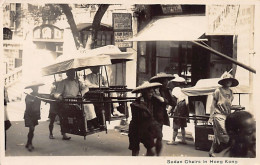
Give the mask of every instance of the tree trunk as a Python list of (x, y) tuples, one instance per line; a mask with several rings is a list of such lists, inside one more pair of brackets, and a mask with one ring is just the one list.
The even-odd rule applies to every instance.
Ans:
[(76, 25), (73, 15), (70, 8), (68, 4), (60, 4), (61, 7), (64, 13), (65, 14), (71, 29), (73, 36), (75, 44), (77, 49), (81, 48), (79, 47), (83, 48), (83, 45), (79, 38), (79, 32)]
[(100, 28), (101, 21), (103, 16), (107, 10), (109, 6), (108, 4), (101, 4), (98, 9), (98, 10), (95, 15), (93, 20), (92, 27), (92, 42), (91, 47), (92, 49), (95, 48), (97, 41), (97, 34)]

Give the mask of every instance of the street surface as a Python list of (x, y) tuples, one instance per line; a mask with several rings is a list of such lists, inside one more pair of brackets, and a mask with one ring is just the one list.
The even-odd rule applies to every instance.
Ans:
[[(75, 135), (67, 134), (73, 138), (69, 141), (63, 141), (60, 132), (60, 126), (56, 124), (54, 126), (54, 135), (56, 139), (52, 139), (52, 140), (48, 138), (49, 134), (48, 126), (49, 122), (47, 116), (48, 118), (48, 105), (42, 104), (41, 119), (38, 126), (36, 126), (33, 142), (35, 149), (33, 152), (29, 152), (25, 147), (27, 139), (28, 128), (24, 127), (23, 115), (25, 107), (23, 101), (19, 102), (12, 102), (8, 104), (8, 114), (12, 124), (12, 126), (7, 132), (7, 149), (5, 153), (7, 157), (12, 156), (130, 156), (131, 152), (128, 148), (128, 136), (122, 134), (114, 129), (114, 127), (120, 125), (120, 121), (115, 121), (111, 122), (108, 126), (108, 134), (102, 132), (86, 136), (86, 140), (84, 140), (84, 137)], [(188, 145), (177, 144), (179, 145), (167, 145), (165, 142), (171, 138), (172, 130), (170, 127), (164, 127), (164, 134), (163, 147), (161, 156), (182, 156), (187, 157), (208, 157), (208, 152), (205, 151), (195, 150), (194, 141), (188, 141)], [(144, 155), (146, 151), (142, 144), (141, 145), (140, 155)]]

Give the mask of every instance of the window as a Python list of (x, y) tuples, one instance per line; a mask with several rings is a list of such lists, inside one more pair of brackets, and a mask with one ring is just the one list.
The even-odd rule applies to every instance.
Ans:
[[(108, 45), (112, 45), (113, 43), (113, 36), (112, 38), (113, 32), (111, 31), (99, 31), (97, 35), (97, 42), (96, 47), (99, 47)], [(91, 31), (83, 31), (81, 32), (82, 38), (82, 42), (84, 47), (86, 47), (88, 40), (88, 38), (91, 33)]]
[(191, 77), (192, 59), (191, 44), (184, 42), (157, 42), (156, 47), (157, 52), (156, 53), (156, 73), (164, 72), (166, 73), (173, 74), (177, 74), (182, 77), (185, 78), (188, 83), (192, 82), (191, 81)]

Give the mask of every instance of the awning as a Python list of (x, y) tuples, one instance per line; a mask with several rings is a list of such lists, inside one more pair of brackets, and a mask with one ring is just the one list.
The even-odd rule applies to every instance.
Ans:
[(206, 39), (200, 38), (206, 31), (207, 24), (206, 20), (206, 16), (191, 15), (187, 16), (179, 16), (163, 17), (159, 17), (154, 19), (143, 29), (135, 36), (132, 38), (125, 41), (195, 41), (208, 40)]
[(227, 60), (248, 70), (251, 72), (256, 73), (255, 69), (240, 62), (226, 55), (206, 46), (196, 41), (207, 41), (207, 39), (203, 37), (207, 29), (207, 21), (206, 16), (190, 15), (181, 15), (183, 16), (158, 17), (154, 19), (143, 29), (135, 36), (132, 38), (124, 41), (189, 41), (208, 50), (212, 53), (226, 59)]

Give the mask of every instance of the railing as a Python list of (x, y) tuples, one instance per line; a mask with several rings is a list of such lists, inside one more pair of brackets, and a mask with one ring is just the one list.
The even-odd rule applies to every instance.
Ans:
[(10, 86), (16, 82), (21, 78), (22, 74), (22, 67), (17, 67), (19, 68), (16, 68), (11, 72), (5, 75), (4, 74), (4, 79), (5, 87), (9, 87)]

